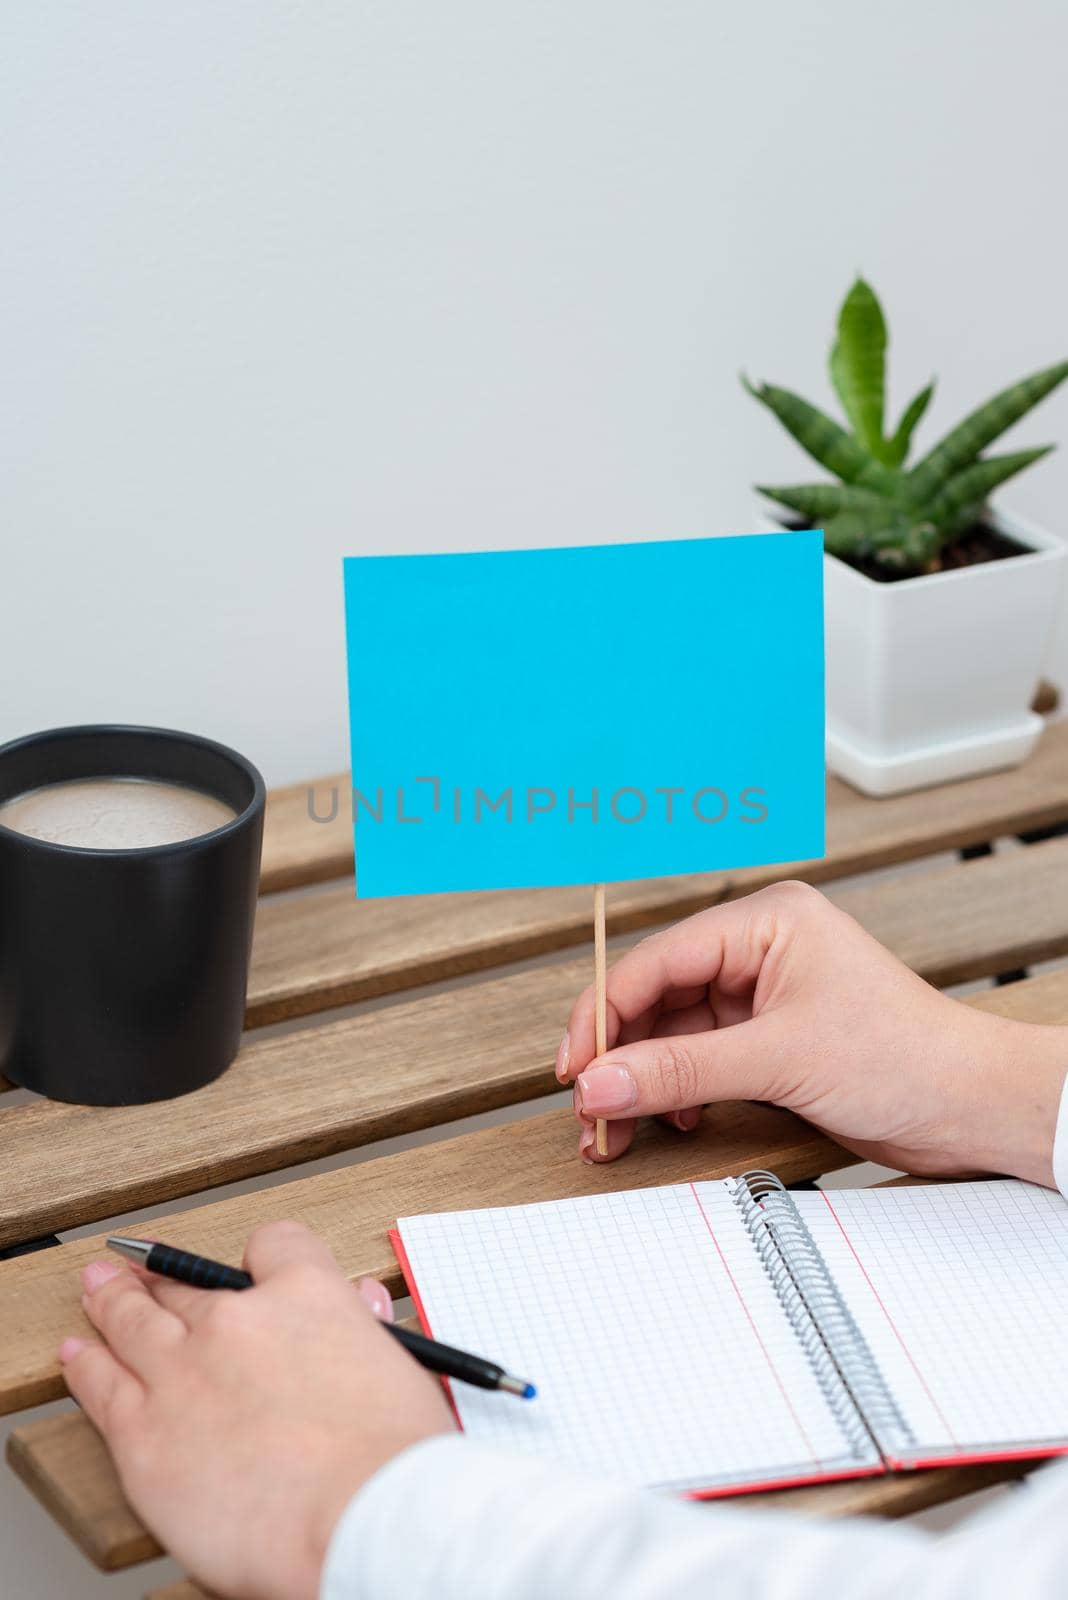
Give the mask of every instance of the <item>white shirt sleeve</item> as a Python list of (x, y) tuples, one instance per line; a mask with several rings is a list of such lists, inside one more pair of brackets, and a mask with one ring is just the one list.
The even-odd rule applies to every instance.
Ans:
[(745, 1506), (737, 1500), (691, 1505), (644, 1491), (584, 1479), (547, 1462), (481, 1447), (456, 1434), (427, 1441), (404, 1451), (370, 1480), (350, 1503), (335, 1530), (323, 1571), (319, 1600), (572, 1600), (715, 1600), (730, 1594), (742, 1600), (919, 1600), (1053, 1600), (1068, 1591), (1068, 1463), (1047, 1467), (954, 1533), (939, 1538), (909, 1526), (865, 1520), (835, 1522)]

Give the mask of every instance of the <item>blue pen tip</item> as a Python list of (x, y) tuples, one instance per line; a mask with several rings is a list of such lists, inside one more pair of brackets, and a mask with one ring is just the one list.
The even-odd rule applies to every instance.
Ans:
[(529, 1400), (536, 1397), (536, 1386), (528, 1382), (522, 1394), (522, 1398)]

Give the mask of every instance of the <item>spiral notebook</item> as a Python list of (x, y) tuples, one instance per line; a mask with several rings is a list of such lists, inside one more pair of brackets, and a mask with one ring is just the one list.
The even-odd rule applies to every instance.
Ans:
[(1068, 1449), (1068, 1202), (1050, 1191), (1010, 1180), (897, 1188), (790, 1192), (771, 1173), (751, 1172), (735, 1178), (520, 1206), (402, 1218), (391, 1237), (427, 1333), (487, 1357), (537, 1384), (538, 1397), (528, 1404), (454, 1383), (451, 1393), (461, 1426), (476, 1439), (638, 1484), (703, 1496), (973, 1461), (1058, 1454)]

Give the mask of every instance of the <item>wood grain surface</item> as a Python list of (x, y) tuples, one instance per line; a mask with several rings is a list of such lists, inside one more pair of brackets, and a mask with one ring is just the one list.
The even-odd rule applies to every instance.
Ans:
[(1062, 968), (1033, 978), (969, 995), (966, 1000), (970, 1006), (1022, 1021), (1058, 1025), (1068, 1024), (1068, 971)]
[(1026, 847), (1018, 846), (980, 859), (839, 891), (829, 885), (828, 896), (849, 912), (909, 966), (942, 988), (1068, 954), (1068, 837)]
[[(267, 895), (260, 908), (249, 997), (250, 1026), (469, 972), (584, 941), (588, 933), (587, 891), (562, 889), (356, 902), (351, 881), (331, 889), (296, 897)], [(827, 854), (821, 861), (735, 873), (664, 879), (613, 886), (609, 925), (613, 935), (676, 917), (792, 873), (819, 882), (1016, 832), (1052, 825), (1068, 818), (1068, 724), (1050, 726), (1031, 760), (1022, 768), (902, 796), (873, 801), (832, 778), (828, 783)], [(341, 775), (274, 791), (269, 795), (264, 847), (263, 891), (312, 884), (351, 870), (350, 819), (327, 825), (310, 821), (307, 812), (309, 788), (317, 814), (328, 815), (333, 789), (339, 787), (342, 812), (346, 778)]]
[(51, 1515), (97, 1567), (108, 1572), (153, 1559), (163, 1552), (126, 1501), (113, 1463), (101, 1436), (80, 1410), (75, 1408), (14, 1430), (7, 1439), (7, 1462)]
[(962, 1497), (1003, 1482), (1015, 1481), (1034, 1470), (1035, 1462), (1018, 1460), (893, 1473), (881, 1478), (848, 1480), (835, 1484), (807, 1486), (752, 1496), (753, 1503), (776, 1509), (788, 1509), (829, 1516), (878, 1515), (888, 1517), (902, 1516)]
[[(854, 1159), (791, 1114), (762, 1104), (730, 1102), (714, 1108), (694, 1135), (681, 1135), (659, 1124), (644, 1124), (627, 1159), (609, 1167), (586, 1166), (577, 1157), (577, 1126), (569, 1111), (556, 1112), (447, 1139), (152, 1221), (152, 1236), (223, 1261), (239, 1262), (247, 1236), (258, 1223), (274, 1218), (298, 1217), (325, 1237), (349, 1277), (373, 1273), (397, 1291), (402, 1281), (386, 1235), (398, 1216), (423, 1211), (514, 1203), (727, 1175), (757, 1164), (770, 1164), (788, 1181), (814, 1176)], [(104, 1234), (0, 1263), (0, 1414), (57, 1398), (64, 1391), (54, 1353), (65, 1336), (88, 1329), (81, 1310), (77, 1268), (104, 1253)]]
[[(311, 885), (352, 873), (351, 808), (347, 799), (347, 773), (273, 790), (268, 797), (261, 887), (266, 897), (260, 909), (249, 1010), (250, 1025), (375, 995), (583, 941), (587, 934), (586, 891), (553, 889), (467, 896), (441, 896), (355, 902), (351, 881), (305, 897), (284, 897), (270, 892)], [(609, 926), (612, 935), (681, 915), (790, 873), (818, 882), (1068, 820), (1068, 721), (1050, 725), (1031, 759), (1021, 768), (876, 801), (830, 777), (827, 789), (827, 854), (821, 861), (735, 873), (664, 879), (615, 886)], [(314, 822), (308, 812), (330, 816), (336, 789), (339, 813), (331, 823)]]
[[(305, 895), (269, 897), (261, 903), (255, 935), (248, 1012), (249, 1026), (300, 1015), (585, 942), (589, 939), (589, 896), (586, 887), (356, 901), (351, 881)], [(1035, 756), (1020, 769), (875, 801), (833, 780), (828, 786), (827, 853), (821, 861), (612, 885), (609, 897), (609, 932), (612, 936), (667, 921), (790, 875), (820, 882), (1068, 819), (1068, 722), (1046, 730)]]
[[(39, 1100), (0, 1108), (0, 1246), (392, 1136), (543, 1094), (556, 1087), (550, 1070), (571, 1003), (591, 975), (586, 958), (551, 964), (319, 1027), (259, 1041), (254, 1034), (224, 1077), (190, 1095), (150, 1106), (86, 1108)], [(1068, 838), (830, 894), (910, 966), (935, 983), (984, 976), (1068, 951)]]
[(218, 1081), (180, 1099), (144, 1106), (82, 1107), (41, 1100), (0, 1109), (0, 1244), (31, 1237), (438, 1123), (558, 1089), (551, 1067), (571, 1002), (586, 980), (585, 967), (571, 963), (459, 989), (329, 1025), (247, 1043), (230, 1069)]
[[(352, 882), (302, 899), (276, 896), (271, 892), (311, 885), (352, 873), (351, 808), (346, 798), (347, 773), (271, 791), (268, 795), (261, 890), (267, 896), (260, 908), (249, 1009), (250, 1026), (504, 962), (583, 941), (587, 932), (584, 891), (551, 889), (476, 896), (440, 896), (355, 903)], [(675, 917), (790, 874), (819, 882), (1010, 834), (1053, 825), (1068, 818), (1068, 721), (1048, 728), (1034, 756), (1022, 768), (876, 801), (830, 777), (827, 790), (827, 856), (821, 861), (744, 872), (657, 880), (617, 886), (608, 929), (612, 935)], [(338, 792), (338, 815), (329, 825), (311, 820), (308, 798), (316, 815), (330, 816), (335, 788)], [(305, 968), (289, 965), (307, 955), (312, 940), (315, 955)], [(0, 1093), (12, 1087), (0, 1076)]]
[(348, 875), (353, 873), (353, 840), (351, 775), (346, 772), (268, 790), (265, 814), (260, 885), (261, 893), (270, 893)]

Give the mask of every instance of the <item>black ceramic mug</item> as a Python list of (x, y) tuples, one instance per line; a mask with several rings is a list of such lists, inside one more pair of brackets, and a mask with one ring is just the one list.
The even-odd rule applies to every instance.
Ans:
[(180, 1095), (215, 1079), (233, 1061), (241, 1037), (258, 881), (265, 800), (263, 779), (252, 764), (233, 750), (198, 736), (145, 727), (89, 726), (52, 730), (0, 746), (0, 804), (51, 785), (89, 779), (146, 779), (191, 789), (222, 802), (234, 815), (212, 830), (177, 842), (130, 848), (83, 848), (32, 837), (0, 822), (0, 1074), (48, 1097), (85, 1104), (136, 1104)]

